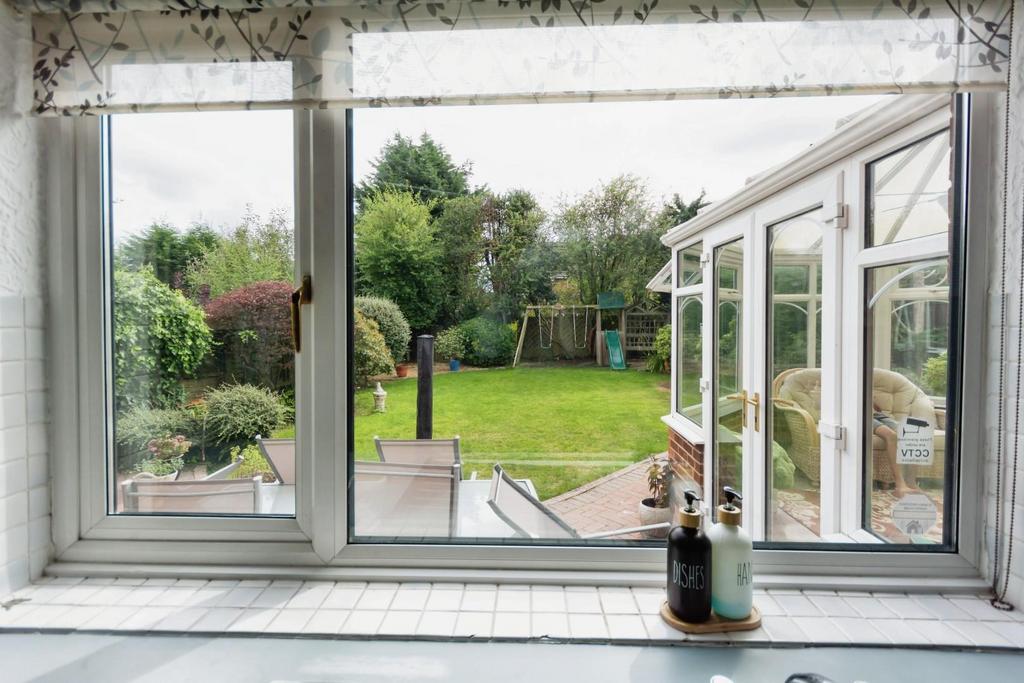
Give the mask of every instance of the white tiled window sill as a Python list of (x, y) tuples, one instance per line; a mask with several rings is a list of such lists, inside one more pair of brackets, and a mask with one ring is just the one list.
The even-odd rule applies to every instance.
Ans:
[(1024, 649), (1024, 613), (996, 611), (980, 596), (781, 590), (756, 591), (755, 601), (764, 616), (761, 629), (728, 634), (684, 635), (663, 624), (658, 612), (665, 595), (660, 589), (649, 588), (428, 583), (374, 583), (315, 581), (133, 579), (129, 578), (47, 578), (4, 599), (6, 608), (0, 611), (0, 631), (97, 631), (226, 634), (303, 635), (323, 637), (477, 640), (551, 640), (573, 642), (677, 644), (706, 642), (778, 645), (876, 645)]

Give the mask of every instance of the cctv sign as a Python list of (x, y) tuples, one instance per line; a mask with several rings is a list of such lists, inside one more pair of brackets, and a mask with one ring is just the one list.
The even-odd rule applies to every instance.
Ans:
[(934, 429), (928, 421), (917, 418), (909, 417), (899, 424), (897, 447), (897, 464), (906, 465), (932, 465), (934, 460)]

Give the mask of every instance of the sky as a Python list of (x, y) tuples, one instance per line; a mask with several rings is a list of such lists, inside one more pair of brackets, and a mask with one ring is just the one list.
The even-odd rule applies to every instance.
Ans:
[[(526, 188), (549, 211), (621, 174), (633, 173), (646, 181), (653, 200), (665, 200), (677, 192), (689, 200), (704, 190), (713, 201), (740, 189), (748, 178), (786, 160), (833, 131), (838, 120), (873, 104), (881, 97), (798, 98), (373, 109), (357, 110), (354, 117), (354, 166), (357, 181), (367, 176), (384, 143), (395, 133), (418, 138), (425, 131), (446, 148), (456, 163), (472, 162), (471, 185), (485, 185), (495, 191)], [(116, 115), (111, 125), (113, 216), (116, 242), (159, 220), (183, 229), (195, 222), (206, 222), (217, 228), (235, 226), (249, 204), (258, 215), (293, 207), (293, 144), (290, 110)]]

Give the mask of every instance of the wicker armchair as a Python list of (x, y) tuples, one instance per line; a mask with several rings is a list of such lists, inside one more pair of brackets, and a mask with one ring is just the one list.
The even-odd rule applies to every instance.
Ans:
[[(820, 416), (820, 370), (816, 369), (785, 370), (773, 383), (774, 391), (773, 406), (789, 428), (790, 438), (786, 447), (791, 459), (800, 471), (816, 484), (820, 481), (820, 438), (817, 427)], [(930, 398), (919, 388), (900, 374), (887, 370), (875, 369), (873, 373), (873, 402), (896, 422), (911, 416), (923, 419), (935, 426), (934, 439), (935, 457), (931, 466), (915, 466), (904, 472), (917, 478), (943, 478), (945, 469), (945, 411), (935, 407)], [(871, 433), (873, 451), (871, 476), (874, 481), (891, 484), (896, 480), (886, 453), (884, 440)]]

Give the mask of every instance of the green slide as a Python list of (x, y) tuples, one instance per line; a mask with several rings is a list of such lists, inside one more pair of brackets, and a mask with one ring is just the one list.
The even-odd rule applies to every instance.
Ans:
[(612, 369), (619, 370), (626, 369), (619, 334), (617, 330), (611, 330), (604, 333), (609, 356), (609, 364)]

